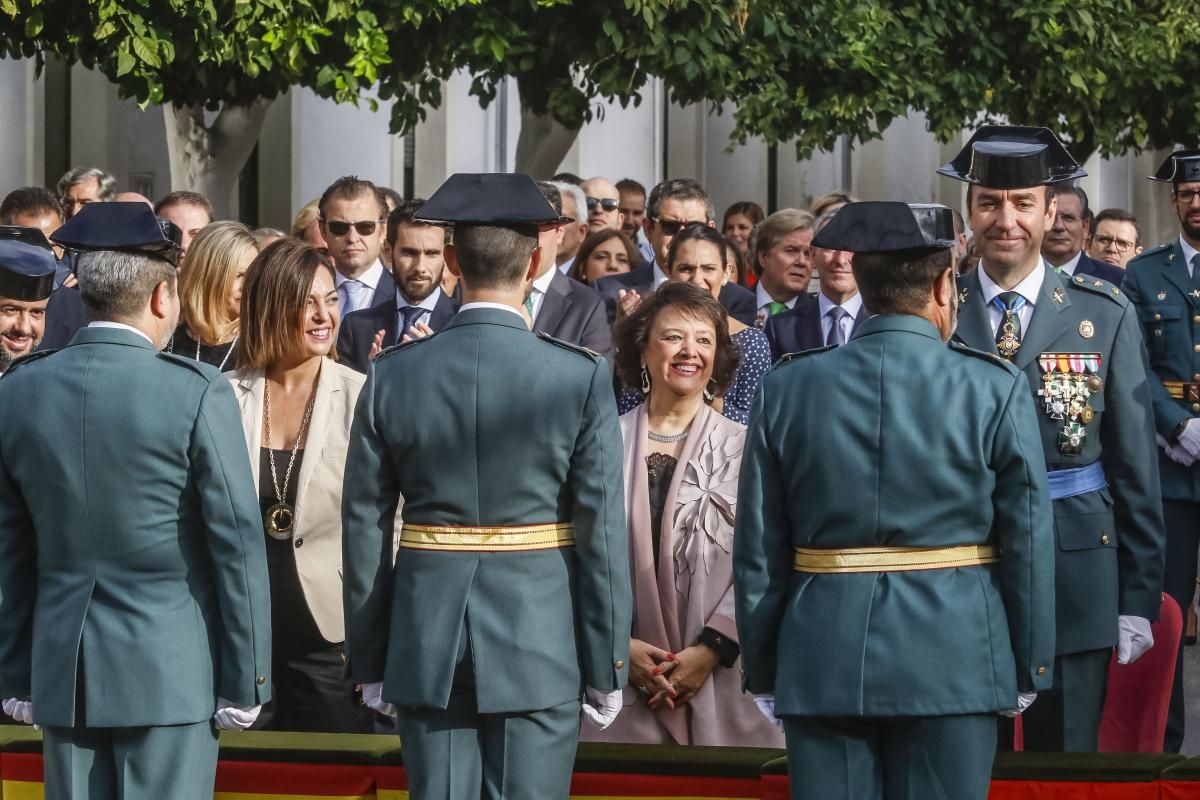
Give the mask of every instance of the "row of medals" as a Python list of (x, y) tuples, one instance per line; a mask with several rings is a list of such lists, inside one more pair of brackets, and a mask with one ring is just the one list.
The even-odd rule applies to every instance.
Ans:
[(1094, 420), (1094, 410), (1089, 404), (1091, 395), (1100, 392), (1104, 384), (1099, 376), (1101, 353), (1044, 353), (1039, 356), (1039, 365), (1042, 375), (1042, 386), (1037, 393), (1043, 399), (1043, 410), (1050, 419), (1064, 423), (1058, 434), (1058, 448), (1065, 455), (1078, 455), (1082, 452), (1087, 434), (1087, 427)]

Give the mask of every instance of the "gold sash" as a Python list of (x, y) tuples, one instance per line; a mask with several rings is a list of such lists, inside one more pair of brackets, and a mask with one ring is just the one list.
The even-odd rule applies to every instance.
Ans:
[(962, 545), (946, 547), (868, 547), (833, 549), (795, 548), (794, 568), (796, 572), (819, 574), (915, 571), (991, 564), (999, 560), (998, 552), (993, 545)]
[(553, 549), (574, 546), (575, 540), (572, 523), (555, 523), (538, 525), (505, 527), (466, 527), (421, 525), (404, 523), (399, 547), (409, 549), (460, 552), (508, 552)]

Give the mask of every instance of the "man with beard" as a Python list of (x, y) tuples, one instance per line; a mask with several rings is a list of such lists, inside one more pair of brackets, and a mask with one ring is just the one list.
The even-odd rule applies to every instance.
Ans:
[(4, 373), (13, 361), (32, 352), (40, 343), (44, 331), (46, 307), (52, 291), (57, 262), (48, 242), (39, 228), (4, 226), (0, 228), (0, 373)]
[(87, 204), (54, 235), (57, 242), (77, 253), (76, 272), (91, 322), (61, 351), (35, 354), (14, 364), (0, 382), (0, 610), (0, 699), (10, 717), (42, 726), (46, 797), (139, 800), (213, 798), (219, 729), (248, 728), (269, 696), (271, 619), (262, 521), (232, 386), (215, 368), (159, 351), (179, 322), (176, 265), (178, 229), (138, 202)]
[[(1157, 618), (1161, 601), (1164, 540), (1146, 361), (1137, 311), (1119, 288), (1094, 276), (1062, 275), (1047, 266), (1041, 255), (1042, 242), (1057, 213), (1053, 186), (1086, 175), (1049, 128), (984, 125), (940, 174), (968, 183), (967, 213), (982, 258), (977, 269), (959, 279), (961, 308), (956, 339), (971, 347), (1002, 356), (1025, 373), (1038, 413), (1041, 441), (1054, 509), (1057, 543), (1055, 562), (1058, 636), (1053, 685), (1024, 716), (1025, 750), (1095, 751), (1113, 646), (1121, 663), (1132, 663), (1154, 644), (1149, 621)], [(1011, 747), (1011, 731), (1004, 730), (1000, 744)]]
[(383, 349), (399, 343), (405, 336), (418, 337), (440, 331), (455, 313), (456, 304), (440, 287), (444, 266), (445, 231), (442, 227), (412, 221), (412, 214), (425, 200), (415, 199), (399, 206), (388, 216), (387, 237), (381, 253), (389, 262), (396, 286), (395, 296), (377, 305), (350, 313), (343, 318), (338, 336), (337, 348), (339, 357), (346, 365), (365, 373), (371, 359)]
[(997, 712), (1015, 713), (1050, 685), (1054, 645), (1053, 528), (1045, 473), (1026, 456), (1039, 448), (1037, 422), (1025, 380), (1016, 368), (996, 356), (947, 343), (955, 327), (954, 232), (949, 208), (866, 201), (845, 206), (813, 242), (824, 250), (853, 252), (853, 270), (865, 304), (872, 313), (845, 346), (786, 357), (764, 379), (755, 400), (743, 457), (733, 549), (737, 620), (745, 684), (766, 716), (783, 720), (793, 800), (940, 799), (985, 800), (995, 753)]
[[(1175, 241), (1150, 250), (1129, 262), (1124, 289), (1139, 314), (1150, 361), (1149, 381), (1158, 446), (1167, 552), (1164, 591), (1172, 596), (1186, 613), (1196, 591), (1197, 551), (1200, 546), (1200, 380), (1200, 150), (1182, 150), (1171, 154), (1151, 180), (1171, 183), (1171, 205), (1180, 220), (1180, 235)], [(1184, 739), (1183, 651), (1179, 651), (1164, 744), (1167, 752), (1178, 752)]]

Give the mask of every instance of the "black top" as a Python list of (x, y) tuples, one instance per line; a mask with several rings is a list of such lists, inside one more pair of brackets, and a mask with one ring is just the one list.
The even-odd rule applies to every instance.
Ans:
[[(309, 608), (300, 583), (294, 552), (297, 543), (292, 539), (278, 540), (266, 534), (264, 521), (264, 529), (272, 611), (272, 646), (275, 659), (309, 654), (327, 649), (332, 645), (322, 636)], [(281, 485), (287, 472), (290, 451), (274, 450), (263, 447), (260, 451), (260, 508), (265, 519), (267, 511), (278, 502), (272, 479), (270, 457), (274, 456), (277, 475)], [(304, 453), (299, 450), (285, 494), (285, 501), (295, 507), (297, 495), (298, 477)]]
[(226, 343), (215, 345), (200, 344), (188, 332), (186, 325), (182, 324), (175, 330), (165, 350), (180, 356), (194, 359), (218, 368), (223, 372), (235, 370), (237, 354), (235, 349), (238, 339)]

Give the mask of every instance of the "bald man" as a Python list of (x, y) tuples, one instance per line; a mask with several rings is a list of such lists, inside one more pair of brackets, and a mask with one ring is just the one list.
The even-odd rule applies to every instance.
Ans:
[(593, 177), (580, 184), (587, 198), (587, 217), (589, 234), (608, 228), (621, 230), (624, 215), (620, 212), (620, 194), (615, 184), (604, 177)]

